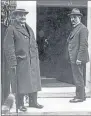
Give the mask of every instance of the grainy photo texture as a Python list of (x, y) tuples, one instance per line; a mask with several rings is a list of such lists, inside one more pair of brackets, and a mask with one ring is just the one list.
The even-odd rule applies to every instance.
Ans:
[(91, 1), (81, 0), (52, 0), (48, 1), (43, 0), (35, 1), (28, 1), (2, 0), (1, 3), (1, 115), (8, 116), (6, 115), (13, 116), (31, 116), (36, 115), (40, 116), (47, 115), (45, 116), (53, 115), (57, 115), (61, 116), (68, 115), (91, 115), (91, 106), (90, 108), (91, 102)]

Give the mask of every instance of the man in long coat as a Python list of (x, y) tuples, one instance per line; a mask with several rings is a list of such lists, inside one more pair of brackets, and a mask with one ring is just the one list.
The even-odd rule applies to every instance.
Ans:
[(41, 86), (40, 69), (39, 64), (38, 49), (35, 38), (34, 39), (34, 34), (32, 29), (26, 23), (26, 15), (29, 13), (24, 9), (16, 9), (12, 14), (13, 18), (15, 18), (15, 22), (14, 24), (9, 26), (7, 30), (6, 37), (5, 35), (4, 48), (5, 53), (10, 69), (11, 67), (11, 73), (12, 77), (11, 81), (12, 89), (13, 93), (16, 93), (16, 88), (15, 84), (17, 81), (17, 91), (19, 95), (18, 96), (18, 106), (20, 110), (25, 111), (27, 110), (25, 106), (24, 107), (23, 99), (25, 94), (29, 94), (29, 106), (31, 107), (42, 108), (43, 106), (38, 104), (37, 101), (37, 91), (39, 91), (41, 90)]
[(73, 28), (73, 29), (68, 38), (68, 47), (69, 55), (71, 63), (72, 70), (73, 74), (73, 77), (76, 88), (76, 97), (75, 95), (74, 99), (70, 100), (70, 102), (75, 102), (73, 103), (80, 102), (84, 102), (82, 101), (86, 100), (85, 92), (85, 88), (83, 76), (83, 69), (85, 64), (89, 61), (88, 48), (88, 31), (86, 26), (81, 23), (81, 17), (82, 15), (79, 10), (80, 9), (74, 8), (70, 14), (69, 14)]

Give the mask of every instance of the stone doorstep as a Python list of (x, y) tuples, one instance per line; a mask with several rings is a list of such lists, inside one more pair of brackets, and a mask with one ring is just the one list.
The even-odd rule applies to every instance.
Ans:
[(19, 114), (17, 115), (17, 113), (11, 113), (10, 113), (6, 115), (3, 115), (1, 116), (78, 116), (76, 115), (81, 116), (91, 116), (91, 112), (40, 112), (28, 113), (24, 112), (24, 113), (19, 112), (21, 113), (18, 113)]
[[(38, 102), (43, 105), (43, 103), (45, 107), (42, 109), (30, 108), (28, 107), (28, 111), (26, 112), (22, 112), (18, 111), (18, 116), (51, 116), (49, 115), (58, 116), (63, 116), (68, 115), (75, 116), (79, 115), (86, 116), (91, 116), (90, 108), (87, 106), (90, 106), (91, 103), (89, 102), (91, 102), (90, 98), (86, 98), (88, 99), (84, 102), (82, 103), (73, 104), (69, 104), (69, 102), (70, 98), (40, 98), (39, 97)], [(17, 116), (16, 112), (15, 105), (14, 105), (9, 114), (3, 116)], [(28, 105), (29, 104), (25, 104), (27, 107)], [(50, 103), (49, 105), (47, 104)], [(85, 108), (86, 106), (86, 110)], [(76, 108), (78, 109), (75, 109)]]
[[(42, 85), (42, 90), (38, 92), (38, 98), (60, 98), (58, 97), (63, 98), (69, 98), (75, 96), (75, 86), (71, 84), (63, 82), (56, 80), (56, 78), (48, 78), (42, 77), (42, 81), (41, 79)], [(91, 95), (91, 94), (88, 89), (87, 87), (85, 88), (87, 97), (90, 97)]]
[[(62, 112), (62, 109), (58, 110), (56, 109), (52, 111), (52, 108), (51, 110), (49, 109), (50, 110), (42, 109), (28, 108), (28, 112), (20, 112), (19, 110), (18, 115), (19, 116), (51, 116), (49, 115), (56, 116), (64, 116), (68, 115), (75, 116), (79, 115), (86, 116), (91, 116), (91, 112), (89, 110), (85, 111), (76, 111), (72, 110), (72, 112), (70, 109), (66, 111), (63, 110)], [(66, 101), (67, 101), (68, 102), (70, 100), (69, 98), (73, 97), (75, 94), (75, 92), (72, 93), (72, 91), (69, 92), (68, 90), (68, 94), (66, 93), (58, 93), (58, 91), (56, 91), (53, 93), (47, 93), (48, 91), (47, 92), (44, 88), (38, 95), (39, 99), (39, 102), (43, 104), (42, 101), (43, 103), (43, 97), (44, 99), (45, 102), (45, 98), (46, 99), (50, 99), (49, 101), (50, 103), (51, 97), (53, 100), (53, 98), (56, 99), (60, 99), (59, 101), (64, 98), (65, 99), (69, 99), (68, 101), (67, 100), (65, 101), (64, 99), (64, 105)], [(10, 112), (9, 116), (17, 116), (17, 114), (15, 112), (15, 106), (14, 109)], [(91, 102), (88, 102), (88, 100), (89, 98), (85, 101), (89, 103)], [(78, 106), (75, 107), (78, 107), (81, 105), (79, 103)], [(88, 107), (88, 105), (89, 104), (84, 104), (87, 105), (86, 107)], [(44, 103), (47, 108), (47, 105), (45, 104), (46, 102), (45, 103)], [(28, 104), (24, 104), (27, 106), (28, 106)], [(54, 91), (49, 91), (49, 92), (53, 92)], [(61, 105), (58, 105), (59, 108)], [(89, 97), (89, 96), (88, 94), (87, 97)], [(87, 89), (86, 92), (88, 92)], [(56, 105), (58, 103), (57, 101)], [(70, 107), (69, 105), (68, 109)], [(45, 91), (43, 91), (44, 89)], [(46, 92), (44, 93), (42, 92)], [(63, 102), (62, 103), (63, 105)], [(74, 105), (73, 106), (74, 108)]]
[[(52, 116), (50, 115), (55, 116), (64, 116), (68, 115), (75, 116), (79, 115), (86, 116), (91, 116), (91, 114), (90, 107), (87, 106), (90, 106), (91, 102), (90, 104), (91, 100), (88, 98), (85, 102), (79, 103), (73, 104), (75, 103), (70, 104), (69, 101), (71, 99), (67, 98), (62, 99), (64, 98), (56, 98), (58, 99), (54, 98), (50, 99), (52, 98), (46, 98), (42, 99), (44, 98), (39, 98), (38, 101), (40, 104), (44, 105), (44, 108), (42, 109), (30, 108), (28, 106), (27, 108), (28, 104), (26, 104), (27, 109), (28, 108), (27, 112), (22, 112), (18, 110), (18, 116)], [(12, 110), (11, 108), (11, 112), (6, 116), (17, 116), (16, 110), (14, 106)], [(48, 104), (49, 103), (51, 104)]]
[[(39, 92), (38, 93), (38, 98), (71, 98), (75, 96), (75, 87), (58, 87), (56, 88), (41, 88), (43, 89)], [(85, 88), (86, 92), (86, 96), (89, 97), (91, 97), (91, 94), (87, 88)]]
[[(89, 110), (85, 111), (87, 110), (83, 111), (73, 111), (69, 110), (65, 111), (63, 110), (62, 112), (62, 109), (58, 110), (57, 109), (53, 110), (55, 109), (51, 110), (53, 109), (50, 110), (51, 105), (49, 108), (49, 110), (48, 110), (45, 108), (42, 109), (28, 108), (28, 112), (20, 112), (19, 110), (18, 115), (17, 114), (15, 108), (15, 106), (14, 106), (10, 113), (6, 115), (1, 115), (3, 116), (51, 116), (49, 115), (58, 116), (64, 116), (68, 115), (75, 116), (80, 115), (87, 116), (91, 116), (91, 112)], [(56, 99), (57, 98), (61, 100), (62, 97), (62, 99), (64, 98), (66, 99), (73, 98), (71, 97), (75, 96), (75, 87), (50, 87), (52, 88), (48, 87), (42, 87), (42, 89), (39, 93), (38, 91), (38, 98), (39, 98), (41, 102), (40, 103), (43, 104), (42, 102), (45, 101), (41, 98), (48, 99), (50, 98), (49, 102), (48, 103), (50, 102), (51, 98), (52, 98)], [(89, 92), (87, 88), (86, 89), (87, 97), (90, 97), (91, 95), (90, 93), (89, 95)], [(45, 103), (45, 104), (47, 108), (46, 101)], [(88, 98), (86, 101), (88, 102)], [(68, 102), (70, 100), (66, 101)], [(79, 103), (78, 107), (80, 105)], [(59, 105), (58, 107), (60, 107)], [(65, 101), (64, 102), (65, 104)]]

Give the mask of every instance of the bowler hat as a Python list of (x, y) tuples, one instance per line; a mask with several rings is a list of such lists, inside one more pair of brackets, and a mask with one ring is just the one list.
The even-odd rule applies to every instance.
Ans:
[(69, 15), (68, 13), (68, 16), (75, 15), (83, 16), (83, 15), (78, 8), (73, 8), (73, 9)]
[(17, 9), (13, 11), (12, 14), (22, 13), (26, 14), (30, 13), (24, 9)]

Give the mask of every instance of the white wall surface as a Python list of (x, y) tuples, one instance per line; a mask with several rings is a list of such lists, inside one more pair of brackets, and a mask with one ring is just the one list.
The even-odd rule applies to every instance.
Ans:
[(88, 5), (87, 16), (87, 25), (89, 33), (88, 40), (88, 46), (89, 44), (88, 49), (90, 58), (90, 62), (87, 63), (86, 68), (86, 83), (87, 89), (88, 87), (91, 92), (91, 1), (88, 1)]
[(28, 25), (29, 23), (29, 25), (33, 30), (36, 38), (36, 13), (37, 15), (36, 10), (36, 1), (17, 1), (17, 8), (21, 9), (25, 9), (29, 12), (27, 16), (26, 17), (26, 21)]

